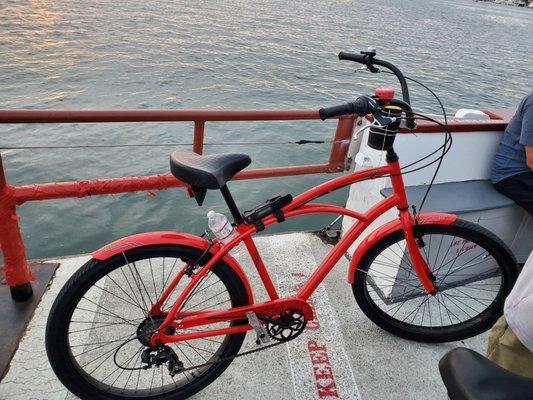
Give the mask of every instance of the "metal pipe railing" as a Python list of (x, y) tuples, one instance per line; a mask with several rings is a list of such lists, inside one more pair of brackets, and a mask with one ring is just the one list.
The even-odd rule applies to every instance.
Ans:
[[(7, 283), (10, 287), (12, 296), (15, 300), (25, 300), (31, 296), (31, 281), (33, 276), (28, 268), (23, 242), (16, 212), (16, 206), (31, 201), (153, 190), (161, 190), (173, 187), (185, 187), (184, 183), (177, 180), (170, 174), (87, 180), (67, 182), (56, 182), (10, 186), (6, 179), (0, 153), (0, 246), (4, 256), (4, 274)], [(319, 119), (318, 110), (122, 110), (18, 110), (0, 110), (0, 124), (41, 123), (103, 123), (126, 122), (157, 122), (186, 121), (194, 123), (193, 142), (192, 150), (199, 154), (203, 153), (205, 123), (215, 121), (239, 121), (312, 120)], [(237, 174), (233, 179), (251, 179), (308, 174), (341, 172), (346, 169), (346, 159), (356, 116), (346, 116), (339, 118), (328, 162), (318, 164), (250, 169)], [(468, 121), (449, 118), (449, 129), (453, 132), (484, 131), (497, 131), (505, 129), (507, 118), (493, 119), (489, 121)], [(437, 125), (420, 121), (416, 132), (439, 132), (443, 129)]]
[[(86, 180), (67, 182), (56, 182), (11, 186), (6, 180), (0, 153), (0, 246), (4, 256), (4, 274), (14, 300), (24, 301), (32, 295), (30, 282), (33, 278), (26, 259), (24, 246), (16, 212), (16, 206), (31, 201), (121, 193), (152, 190), (161, 190), (173, 187), (183, 187), (187, 185), (167, 173), (155, 175)], [(317, 110), (0, 110), (0, 124), (39, 123), (88, 123), (135, 122), (158, 122), (183, 121), (194, 122), (193, 143), (193, 151), (199, 154), (203, 153), (205, 122), (210, 121), (310, 120), (319, 119)], [(339, 118), (328, 163), (280, 167), (260, 168), (245, 170), (236, 175), (234, 179), (251, 179), (308, 174), (341, 172), (345, 170), (345, 161), (354, 125), (355, 116)]]
[(37, 109), (28, 110), (24, 109), (14, 109), (10, 110), (0, 110), (0, 123), (86, 123), (119, 122), (161, 122), (184, 121), (194, 122), (199, 121), (252, 121), (285, 120), (308, 120), (319, 119), (318, 110), (300, 110), (296, 109), (280, 110), (238, 110), (234, 109), (220, 110), (197, 109), (171, 110), (160, 109), (144, 110), (71, 110)]

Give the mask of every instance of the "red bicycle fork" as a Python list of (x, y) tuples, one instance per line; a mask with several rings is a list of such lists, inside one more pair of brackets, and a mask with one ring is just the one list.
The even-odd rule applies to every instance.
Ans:
[(399, 162), (396, 161), (390, 164), (394, 172), (390, 176), (393, 192), (399, 195), (399, 202), (397, 206), (407, 246), (408, 254), (411, 261), (411, 265), (427, 293), (433, 295), (437, 294), (437, 290), (434, 284), (434, 277), (426, 261), (422, 255), (414, 234), (413, 227), (416, 223), (416, 221), (408, 210), (409, 206), (401, 173)]

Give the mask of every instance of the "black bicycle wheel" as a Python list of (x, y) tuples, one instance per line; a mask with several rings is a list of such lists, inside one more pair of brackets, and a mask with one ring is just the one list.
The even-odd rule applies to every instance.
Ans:
[(515, 259), (502, 241), (482, 227), (463, 220), (456, 220), (452, 225), (420, 225), (415, 228), (415, 234), (423, 254), (434, 276), (438, 292), (435, 296), (427, 294), (411, 266), (407, 253), (403, 230), (393, 232), (372, 246), (363, 256), (357, 267), (355, 280), (352, 286), (357, 303), (365, 314), (380, 327), (398, 336), (421, 342), (443, 342), (459, 340), (474, 336), (490, 328), (502, 314), (504, 301), (518, 275)]
[[(147, 347), (141, 332), (153, 332), (153, 328), (146, 325), (159, 322), (148, 311), (162, 291), (185, 263), (196, 259), (203, 253), (196, 248), (174, 245), (156, 245), (133, 249), (104, 261), (90, 260), (64, 286), (51, 309), (46, 330), (46, 348), (51, 365), (61, 382), (78, 397), (89, 400), (128, 399), (157, 399), (168, 400), (184, 399), (201, 390), (215, 380), (230, 364), (232, 360), (227, 358), (237, 354), (245, 337), (244, 333), (198, 339), (169, 345), (185, 368), (208, 364), (190, 371), (171, 376), (166, 362), (158, 368), (141, 369), (147, 365), (141, 361), (141, 354)], [(236, 273), (225, 263), (219, 261), (196, 287), (182, 307), (182, 311), (214, 310), (246, 305), (249, 300), (244, 285)], [(163, 312), (167, 311), (190, 278), (184, 277), (162, 307)], [(209, 330), (246, 322), (241, 320), (210, 325)], [(179, 333), (198, 331), (192, 328)]]

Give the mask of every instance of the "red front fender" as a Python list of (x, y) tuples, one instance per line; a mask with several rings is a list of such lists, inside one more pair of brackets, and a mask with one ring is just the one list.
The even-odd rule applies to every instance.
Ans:
[[(399, 218), (390, 221), (379, 227), (367, 236), (359, 245), (355, 251), (353, 256), (350, 261), (348, 275), (348, 283), (353, 283), (355, 278), (355, 272), (359, 262), (368, 249), (384, 237), (398, 230), (402, 230), (402, 224)], [(449, 225), (456, 221), (457, 216), (453, 214), (440, 213), (436, 212), (420, 213), (418, 224), (421, 225), (432, 224), (445, 225)]]
[[(136, 234), (123, 238), (106, 245), (92, 253), (92, 257), (97, 260), (105, 260), (116, 255), (132, 248), (153, 245), (161, 245), (168, 244), (181, 245), (193, 247), (204, 251), (208, 246), (208, 241), (198, 236), (185, 233), (169, 231), (158, 231)], [(253, 303), (253, 296), (250, 284), (247, 277), (238, 262), (231, 256), (231, 255), (227, 254), (221, 259), (232, 268), (242, 281), (246, 289), (250, 303)], [(213, 251), (209, 251), (213, 254)]]

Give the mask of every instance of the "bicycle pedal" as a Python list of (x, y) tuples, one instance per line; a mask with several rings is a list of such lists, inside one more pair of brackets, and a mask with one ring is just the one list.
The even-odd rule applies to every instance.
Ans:
[(257, 316), (253, 311), (250, 311), (246, 313), (250, 326), (251, 325), (255, 331), (257, 335), (256, 344), (266, 343), (270, 343), (270, 338), (266, 330), (263, 325), (259, 320)]

